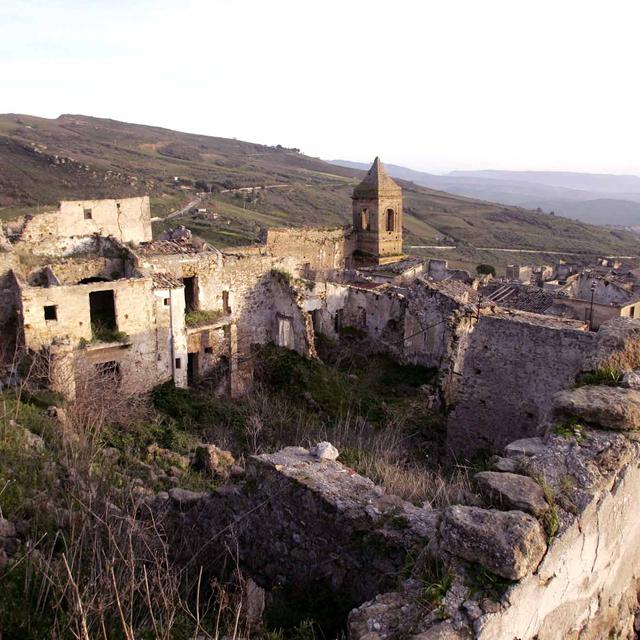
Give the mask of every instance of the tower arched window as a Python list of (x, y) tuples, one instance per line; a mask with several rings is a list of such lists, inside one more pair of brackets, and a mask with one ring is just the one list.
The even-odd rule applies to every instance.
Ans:
[(363, 208), (360, 213), (360, 229), (364, 231), (368, 231), (370, 226), (369, 217), (369, 212), (368, 208)]
[(386, 231), (390, 232), (395, 231), (396, 227), (396, 215), (395, 211), (391, 208), (386, 210)]

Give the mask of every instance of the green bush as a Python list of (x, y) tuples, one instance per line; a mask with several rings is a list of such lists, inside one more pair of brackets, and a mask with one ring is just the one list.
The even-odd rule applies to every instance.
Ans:
[(226, 315), (223, 310), (193, 310), (185, 313), (185, 323), (187, 327), (195, 327), (213, 323)]
[(99, 323), (91, 322), (92, 336), (91, 342), (126, 342), (129, 337), (127, 333), (120, 331), (115, 328)]
[(575, 386), (578, 387), (590, 385), (596, 385), (617, 386), (621, 383), (623, 376), (623, 372), (612, 367), (603, 367), (581, 375), (578, 379)]
[(496, 270), (493, 265), (487, 264), (481, 263), (483, 264), (478, 264), (476, 268), (476, 272), (480, 275), (492, 275), (494, 278), (496, 275)]

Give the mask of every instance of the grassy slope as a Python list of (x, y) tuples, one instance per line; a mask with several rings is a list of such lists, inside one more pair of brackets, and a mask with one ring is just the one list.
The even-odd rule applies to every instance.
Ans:
[[(263, 191), (257, 201), (246, 202), (227, 193), (214, 197), (221, 215), (217, 221), (185, 219), (171, 221), (185, 224), (208, 240), (219, 245), (232, 245), (256, 240), (260, 226), (347, 224), (350, 220), (350, 190), (363, 174), (357, 170), (341, 167), (291, 151), (240, 141), (185, 133), (82, 116), (62, 116), (54, 121), (28, 116), (0, 115), (0, 206), (13, 207), (0, 212), (0, 217), (24, 211), (23, 206), (57, 202), (63, 198), (102, 197), (151, 193), (154, 215), (162, 217), (188, 199), (190, 194), (179, 191), (173, 183), (173, 176), (206, 181), (219, 189), (256, 185), (289, 184), (287, 188)], [(530, 211), (451, 195), (401, 181), (405, 194), (405, 236), (407, 245), (439, 244), (445, 239), (461, 248), (447, 257), (467, 266), (476, 263), (481, 255), (474, 247), (514, 247), (557, 251), (635, 255), (639, 253), (634, 234), (597, 227)], [(516, 260), (513, 254), (493, 253), (488, 256), (498, 265)]]

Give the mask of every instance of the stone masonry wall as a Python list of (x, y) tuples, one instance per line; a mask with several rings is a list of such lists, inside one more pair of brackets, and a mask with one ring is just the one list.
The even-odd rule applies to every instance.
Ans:
[(496, 452), (513, 439), (538, 435), (548, 416), (553, 394), (574, 384), (579, 374), (606, 367), (624, 371), (640, 366), (640, 322), (619, 318), (604, 324), (596, 334), (582, 330), (572, 323), (521, 312), (490, 311), (486, 310), (468, 338), (468, 346), (462, 355), (459, 393), (453, 398), (454, 408), (448, 419), (447, 435), (449, 448), (458, 455), (469, 456), (481, 451)]
[(497, 451), (514, 439), (537, 435), (549, 409), (551, 394), (571, 385), (581, 371), (590, 370), (586, 360), (595, 350), (596, 338), (594, 334), (557, 323), (538, 323), (532, 314), (482, 315), (470, 337), (469, 345), (464, 355), (462, 374), (458, 396), (454, 399), (455, 407), (449, 418), (447, 431), (448, 445), (458, 455), (472, 455), (480, 451)]
[(434, 534), (432, 513), (385, 493), (370, 481), (332, 460), (320, 460), (301, 447), (289, 447), (279, 452), (251, 457), (243, 484), (232, 488), (227, 487), (211, 494), (200, 494), (178, 490), (156, 500), (156, 508), (170, 514), (169, 533), (176, 556), (189, 563), (204, 562), (205, 570), (216, 554), (208, 546), (208, 540), (217, 539), (219, 548), (226, 533), (239, 545), (241, 566), (265, 588), (275, 588), (297, 595), (330, 594), (344, 611), (394, 585), (411, 549)]
[[(150, 241), (152, 237), (150, 217), (150, 205), (148, 196), (130, 198), (77, 201), (62, 201), (58, 210), (39, 214), (25, 221), (18, 245), (29, 245), (34, 253), (49, 255), (59, 255), (61, 246), (60, 242), (67, 238), (78, 236), (89, 236), (96, 234), (114, 237), (123, 242), (141, 242)], [(90, 210), (91, 218), (85, 218), (85, 212)]]
[(295, 257), (308, 272), (336, 271), (345, 268), (355, 247), (355, 235), (349, 227), (334, 229), (309, 228), (301, 229), (270, 229), (266, 230), (265, 246), (268, 252), (275, 257)]

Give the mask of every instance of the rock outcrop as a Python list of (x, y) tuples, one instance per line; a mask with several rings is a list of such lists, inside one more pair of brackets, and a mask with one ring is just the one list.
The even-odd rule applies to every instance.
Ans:
[(442, 547), (449, 553), (469, 561), (477, 563), (499, 576), (512, 580), (518, 580), (536, 569), (546, 550), (545, 535), (540, 523), (530, 515), (519, 511), (507, 511), (490, 510), (469, 506), (452, 506), (445, 510), (440, 529)]
[(490, 504), (500, 507), (524, 511), (534, 515), (540, 515), (548, 510), (549, 506), (545, 499), (543, 488), (531, 478), (514, 473), (506, 472), (499, 472), (485, 471), (476, 474), (474, 478), (481, 492)]
[(553, 399), (553, 408), (556, 416), (562, 418), (577, 418), (588, 424), (594, 424), (604, 428), (627, 431), (640, 428), (640, 392), (632, 389), (604, 386), (585, 386), (579, 388), (558, 392)]

